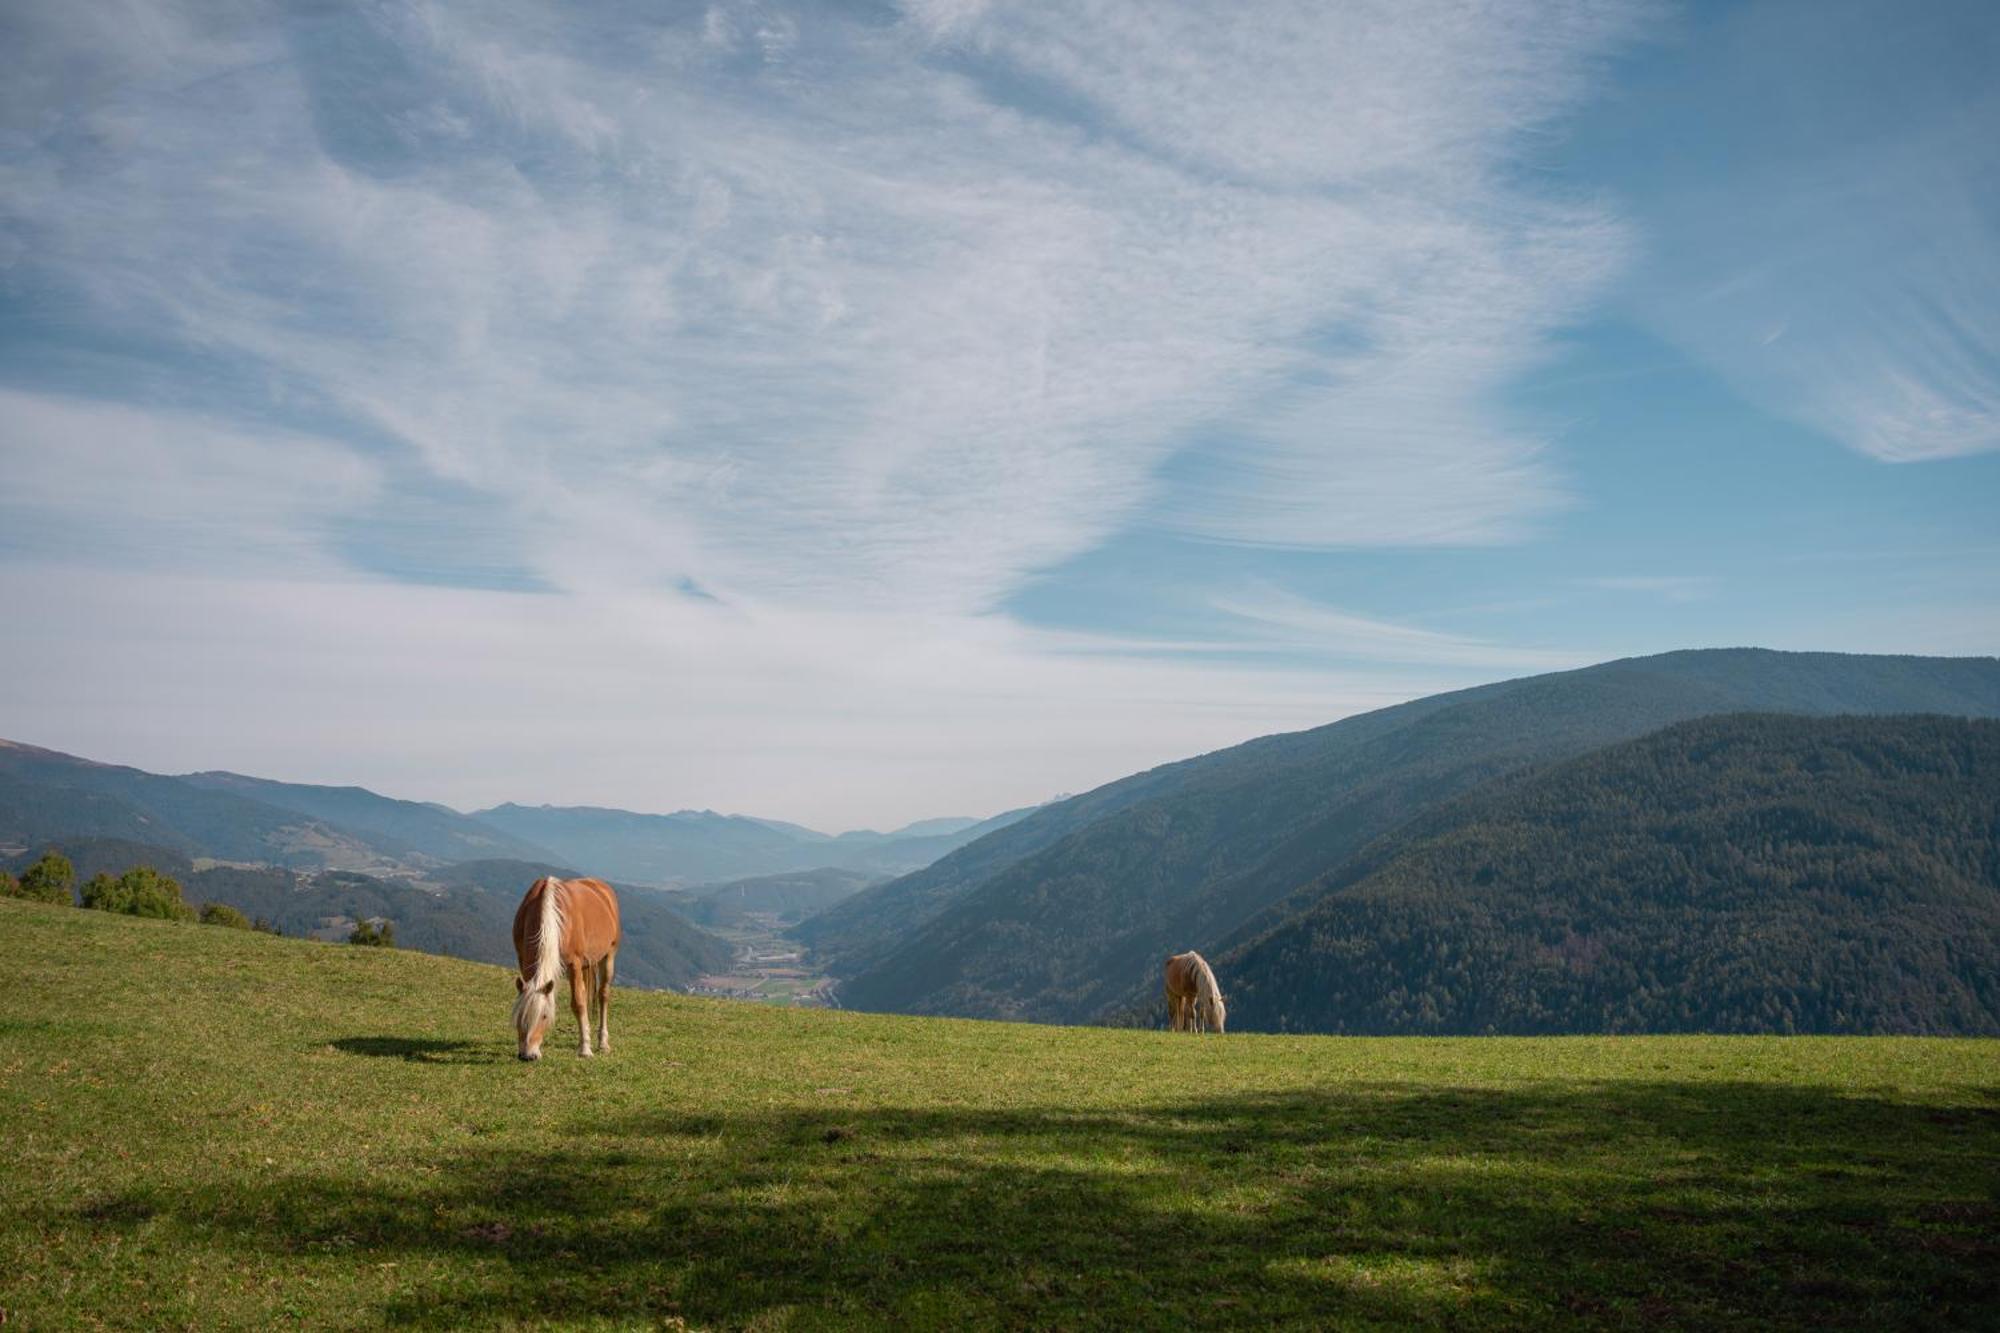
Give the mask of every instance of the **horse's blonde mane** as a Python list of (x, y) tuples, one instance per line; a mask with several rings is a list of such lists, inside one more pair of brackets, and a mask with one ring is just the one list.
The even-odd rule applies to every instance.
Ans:
[(544, 881), (539, 917), (533, 944), (536, 952), (534, 973), (516, 1000), (516, 1026), (520, 1026), (520, 1017), (532, 998), (540, 993), (543, 987), (552, 984), (561, 969), (561, 944), (565, 930), (567, 917), (561, 898), (562, 881), (550, 875)]
[[(561, 970), (561, 944), (566, 926), (567, 916), (562, 900), (563, 881), (551, 876), (545, 883), (536, 938), (537, 958), (533, 986), (538, 987), (554, 979)], [(1213, 987), (1212, 976), (1208, 984)]]
[(1226, 1005), (1212, 970), (1206, 960), (1198, 953), (1192, 953), (1198, 1001), (1211, 1015), (1221, 1014), (1226, 1016)]

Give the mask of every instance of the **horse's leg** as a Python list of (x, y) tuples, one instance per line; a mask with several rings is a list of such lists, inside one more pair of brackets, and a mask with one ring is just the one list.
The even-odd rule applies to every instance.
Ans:
[(597, 966), (598, 1045), (600, 1052), (608, 1052), (610, 1048), (608, 1021), (610, 994), (614, 969), (615, 951), (606, 955)]
[(588, 1018), (588, 999), (591, 982), (590, 965), (579, 960), (569, 965), (569, 979), (572, 1011), (579, 1029), (579, 1057), (589, 1057), (593, 1055)]

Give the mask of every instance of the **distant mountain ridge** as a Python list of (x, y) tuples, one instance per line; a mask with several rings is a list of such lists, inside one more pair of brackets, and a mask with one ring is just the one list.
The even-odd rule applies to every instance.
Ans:
[(505, 805), (469, 815), (437, 803), (389, 798), (362, 787), (294, 783), (216, 770), (171, 776), (91, 760), (15, 741), (0, 740), (0, 849), (78, 838), (121, 839), (169, 850), (178, 856), (303, 869), (340, 869), (387, 876), (419, 876), (457, 862), (501, 860), (566, 864), (612, 880), (675, 886), (832, 867), (875, 877), (905, 873), (1030, 812), (1024, 808), (981, 821), (961, 816), (924, 820), (887, 834), (862, 829), (833, 836), (780, 821), (691, 810), (661, 816), (608, 808)]
[(1142, 773), (1042, 810), (909, 876), (863, 891), (794, 930), (842, 978), (841, 1001), (852, 1008), (1074, 1022), (1116, 1013), (1166, 953), (1190, 946), (1210, 951), (1262, 916), (1303, 910), (1309, 891), (1372, 841), (1420, 814), (1499, 776), (1613, 744), (1692, 718), (1748, 710), (1810, 714), (1929, 712), (1988, 717), (2000, 715), (2000, 661), (1729, 650), (1689, 650), (1512, 681), (1422, 699), (1306, 732), (1275, 736)]
[(166, 847), (184, 855), (302, 867), (371, 867), (394, 861), (397, 855), (354, 830), (233, 791), (210, 789), (176, 778), (98, 762), (12, 741), (0, 741), (0, 840), (26, 845), (69, 836), (112, 837)]
[(968, 842), (1026, 816), (1030, 810), (1010, 811), (986, 820), (954, 819), (921, 821), (889, 835), (862, 830), (832, 836), (781, 821), (702, 810), (657, 815), (602, 807), (529, 806), (510, 803), (475, 812), (472, 817), (512, 836), (547, 847), (574, 863), (590, 865), (610, 876), (672, 887), (826, 868), (883, 873), (903, 873), (926, 864)]
[(360, 786), (330, 786), (282, 782), (220, 771), (183, 774), (181, 780), (198, 787), (237, 794), (314, 817), (344, 828), (376, 835), (376, 844), (384, 849), (412, 852), (443, 862), (506, 858), (535, 861), (555, 860), (553, 852), (442, 805), (384, 797)]

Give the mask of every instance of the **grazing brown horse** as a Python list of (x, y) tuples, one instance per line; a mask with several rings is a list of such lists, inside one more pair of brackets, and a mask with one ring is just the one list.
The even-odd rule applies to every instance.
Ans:
[(539, 1060), (543, 1040), (555, 1017), (554, 992), (558, 971), (567, 973), (572, 1009), (580, 1030), (579, 1056), (593, 1055), (588, 1021), (590, 1000), (594, 992), (598, 1014), (597, 1048), (609, 1052), (608, 1010), (615, 955), (621, 941), (619, 910), (614, 892), (604, 881), (588, 878), (562, 880), (549, 876), (532, 884), (517, 910), (513, 931), (520, 972), (513, 1015), (521, 1061)]
[(1165, 987), (1172, 1030), (1202, 1032), (1212, 1027), (1217, 1034), (1225, 1032), (1226, 1006), (1211, 968), (1197, 952), (1190, 951), (1167, 958), (1164, 969)]

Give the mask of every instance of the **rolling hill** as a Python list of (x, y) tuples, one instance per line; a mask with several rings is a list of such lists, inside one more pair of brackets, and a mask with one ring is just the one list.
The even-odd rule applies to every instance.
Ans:
[(1969, 716), (2000, 716), (2000, 661), (1785, 653), (1733, 648), (1680, 652), (1505, 682), (1419, 700), (1310, 731), (1271, 737), (1140, 774), (1036, 813), (911, 875), (865, 891), (796, 929), (839, 977), (843, 1003), (853, 1008), (1074, 1022), (1118, 1012), (1168, 952), (1190, 947), (1210, 951), (1303, 887), (1324, 880), (1377, 837), (1494, 777), (1613, 744), (1690, 718), (1749, 710), (1814, 714), (1931, 712)]
[(1259, 1029), (1357, 1033), (1816, 1032), (2000, 1035), (2000, 721), (1917, 716), (1820, 718), (1742, 715), (1698, 720), (1481, 788), (1383, 839), (1304, 895), (1308, 905), (1217, 957), (1231, 997), (1231, 1023)]

